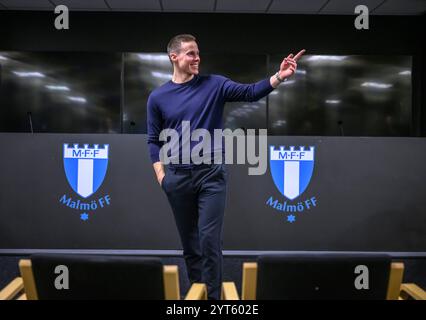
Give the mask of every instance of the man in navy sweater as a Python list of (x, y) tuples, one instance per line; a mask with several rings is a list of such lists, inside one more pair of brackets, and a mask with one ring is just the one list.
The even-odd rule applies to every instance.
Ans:
[[(196, 39), (191, 35), (185, 34), (176, 36), (170, 40), (167, 50), (174, 69), (172, 80), (153, 91), (149, 97), (147, 106), (148, 122), (148, 143), (151, 158), (158, 182), (166, 193), (173, 212), (183, 248), (183, 252), (190, 282), (204, 282), (208, 286), (208, 299), (220, 299), (222, 275), (222, 232), (226, 193), (227, 174), (224, 165), (215, 161), (210, 164), (196, 164), (186, 155), (191, 154), (183, 150), (190, 151), (194, 146), (194, 141), (182, 141), (177, 145), (178, 158), (166, 167), (160, 160), (160, 150), (164, 143), (160, 139), (160, 132), (164, 129), (175, 129), (181, 141), (183, 139), (183, 131), (188, 130), (192, 133), (195, 129), (206, 129), (213, 136), (214, 129), (222, 129), (222, 119), (224, 104), (228, 101), (256, 101), (267, 95), (282, 82), (293, 74), (297, 67), (297, 61), (305, 50), (300, 51), (296, 56), (290, 55), (282, 61), (279, 71), (271, 77), (252, 84), (240, 84), (218, 75), (199, 75), (200, 57)], [(211, 147), (211, 159), (222, 158), (223, 149), (220, 143), (220, 148)], [(185, 126), (189, 123), (190, 127)]]

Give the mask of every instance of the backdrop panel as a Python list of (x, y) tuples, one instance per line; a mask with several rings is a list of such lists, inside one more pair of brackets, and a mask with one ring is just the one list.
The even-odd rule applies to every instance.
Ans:
[[(258, 176), (248, 176), (248, 165), (227, 165), (229, 181), (224, 233), (224, 250), (278, 251), (297, 250), (415, 252), (426, 252), (426, 206), (425, 187), (426, 139), (416, 138), (293, 137), (274, 136), (268, 138), (268, 145), (274, 148), (294, 146), (297, 152), (303, 145), (306, 151), (314, 147), (312, 176), (303, 174), (306, 162), (299, 161), (300, 185), (305, 184), (305, 190), (299, 186), (298, 194), (292, 201), (279, 190), (279, 181), (285, 177), (272, 177), (268, 159), (266, 174)], [(43, 249), (156, 250), (177, 250), (181, 248), (172, 213), (166, 197), (158, 185), (149, 159), (145, 135), (107, 134), (46, 134), (0, 133), (0, 173), (0, 250)], [(93, 178), (87, 187), (82, 169)]]

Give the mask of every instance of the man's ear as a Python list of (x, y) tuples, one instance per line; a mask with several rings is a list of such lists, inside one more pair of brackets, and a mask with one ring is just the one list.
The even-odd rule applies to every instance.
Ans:
[(177, 58), (177, 54), (172, 52), (171, 54), (170, 52), (170, 56), (169, 56), (171, 61), (174, 62), (176, 62)]

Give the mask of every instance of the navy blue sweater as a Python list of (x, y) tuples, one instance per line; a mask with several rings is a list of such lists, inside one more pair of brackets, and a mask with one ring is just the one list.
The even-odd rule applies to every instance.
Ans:
[[(237, 83), (225, 77), (217, 75), (196, 75), (190, 81), (180, 84), (169, 81), (152, 92), (148, 98), (147, 111), (148, 145), (152, 162), (159, 162), (159, 151), (164, 142), (159, 140), (160, 131), (166, 128), (174, 129), (178, 132), (180, 141), (179, 150), (179, 154), (182, 155), (182, 121), (190, 121), (190, 128), (191, 134), (195, 129), (202, 128), (207, 129), (212, 136), (212, 153), (216, 153), (219, 150), (213, 150), (213, 135), (214, 129), (222, 129), (223, 124), (222, 120), (224, 105), (227, 102), (246, 101), (251, 102), (256, 101), (267, 95), (274, 89), (270, 84), (269, 78), (252, 84), (243, 84)], [(191, 150), (198, 142), (191, 142), (190, 147)]]

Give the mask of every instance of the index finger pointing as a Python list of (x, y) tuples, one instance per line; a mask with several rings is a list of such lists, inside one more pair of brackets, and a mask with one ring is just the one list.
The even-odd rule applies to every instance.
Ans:
[(299, 52), (298, 52), (294, 58), (294, 60), (298, 61), (297, 60), (307, 51), (304, 49), (303, 49)]

